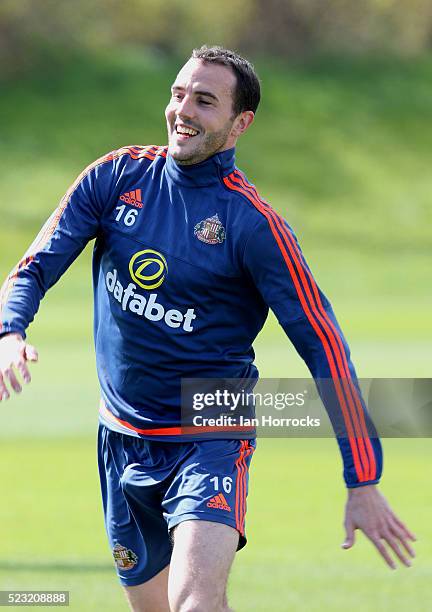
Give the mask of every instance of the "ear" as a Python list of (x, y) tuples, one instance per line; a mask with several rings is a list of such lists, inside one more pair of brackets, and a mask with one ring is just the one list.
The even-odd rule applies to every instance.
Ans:
[(233, 126), (231, 130), (231, 135), (237, 138), (241, 135), (247, 130), (254, 120), (254, 115), (253, 111), (244, 111), (238, 115), (234, 121)]

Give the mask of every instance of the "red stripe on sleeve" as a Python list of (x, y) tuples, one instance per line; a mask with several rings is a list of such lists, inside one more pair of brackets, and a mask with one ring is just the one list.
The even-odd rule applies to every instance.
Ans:
[[(365, 467), (365, 480), (376, 480), (376, 465), (375, 456), (367, 430), (363, 408), (350, 374), (347, 358), (344, 350), (341, 338), (322, 304), (317, 285), (312, 275), (305, 264), (300, 250), (293, 237), (287, 229), (282, 218), (273, 210), (269, 204), (260, 198), (255, 188), (247, 182), (238, 171), (236, 174), (245, 188), (249, 189), (260, 202), (265, 206), (277, 223), (279, 229), (289, 241), (297, 255), (296, 266), (302, 277), (311, 305), (313, 300), (304, 276), (305, 273), (309, 280), (321, 315), (319, 319), (328, 335), (342, 376), (341, 380), (349, 403), (355, 426), (360, 453)], [(339, 349), (335, 348), (334, 339), (336, 340)], [(339, 357), (343, 360), (341, 365)], [(368, 450), (364, 448), (365, 443)]]
[[(270, 205), (260, 198), (255, 188), (250, 184), (246, 182), (245, 178), (237, 171), (236, 175), (244, 186), (251, 191), (254, 195), (265, 207), (276, 221), (279, 229), (290, 242), (298, 257), (297, 262), (300, 266), (300, 271), (310, 302), (313, 303), (312, 296), (308, 290), (309, 288), (303, 274), (306, 274), (309, 280), (322, 318), (320, 320), (330, 339), (338, 364), (340, 372), (345, 375), (341, 378), (344, 389), (349, 401), (352, 414), (359, 419), (359, 423), (355, 421), (357, 440), (363, 460), (365, 464), (366, 474), (366, 480), (374, 480), (376, 477), (376, 464), (375, 457), (367, 430), (363, 408), (359, 397), (351, 377), (348, 364), (347, 359), (340, 336), (322, 304), (319, 294), (318, 288), (312, 275), (303, 261), (301, 252), (293, 237), (288, 231), (284, 224), (283, 220), (270, 206)], [(339, 350), (335, 349), (334, 340), (335, 337)], [(340, 362), (339, 355), (342, 360), (342, 366)], [(364, 443), (366, 444), (367, 452), (364, 447)], [(330, 327), (331, 331), (327, 328)], [(355, 407), (353, 404), (354, 399)]]
[[(228, 188), (243, 194), (266, 218), (276, 241), (280, 249), (292, 279), (302, 307), (308, 319), (321, 341), (327, 358), (343, 415), (357, 475), (360, 482), (368, 481), (368, 461), (359, 443), (358, 436), (354, 434), (351, 421), (352, 416), (355, 427), (358, 427), (356, 415), (351, 414), (347, 408), (335, 362), (327, 339), (316, 321), (322, 320), (310, 295), (310, 291), (304, 276), (300, 272), (302, 286), (285, 247), (287, 246), (298, 270), (298, 263), (290, 245), (283, 234), (282, 238), (286, 240), (284, 245), (276, 228), (275, 221), (280, 229), (279, 220), (273, 216), (259, 200), (240, 184), (241, 180), (232, 174), (224, 178), (224, 182)], [(309, 298), (314, 315), (311, 311), (303, 293), (303, 288)], [(365, 474), (359, 455), (359, 450), (366, 468)], [(338, 360), (339, 356), (336, 349), (335, 354)], [(335, 345), (332, 341), (333, 351)], [(330, 342), (333, 339), (330, 334)]]

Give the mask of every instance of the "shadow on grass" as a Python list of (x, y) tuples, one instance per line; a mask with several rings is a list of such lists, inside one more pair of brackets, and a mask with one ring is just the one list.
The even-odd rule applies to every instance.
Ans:
[(57, 562), (54, 560), (48, 562), (38, 561), (33, 562), (14, 560), (9, 561), (5, 560), (0, 560), (0, 571), (5, 570), (3, 571), (25, 572), (29, 571), (42, 572), (66, 572), (73, 573), (108, 572), (112, 573), (114, 570), (114, 566), (108, 563), (85, 563), (78, 561), (63, 562), (65, 561)]

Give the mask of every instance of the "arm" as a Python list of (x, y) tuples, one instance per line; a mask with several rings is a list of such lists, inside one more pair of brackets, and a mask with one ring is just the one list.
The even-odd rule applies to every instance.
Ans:
[(21, 387), (14, 370), (19, 371), (25, 383), (30, 381), (30, 375), (26, 361), (37, 361), (36, 350), (25, 342), (26, 329), (32, 321), (47, 290), (55, 283), (84, 248), (88, 241), (96, 236), (103, 208), (109, 195), (113, 170), (113, 155), (109, 154), (95, 162), (85, 169), (69, 189), (24, 256), (5, 281), (0, 293), (0, 401), (9, 397), (6, 380), (14, 391), (21, 392)]
[(338, 324), (330, 304), (317, 285), (306, 263), (295, 236), (288, 224), (266, 205), (261, 207), (263, 215), (245, 247), (244, 262), (246, 268), (264, 299), (275, 313), (281, 325), (310, 370), (335, 431), (344, 464), (344, 476), (348, 491), (346, 514), (347, 539), (343, 548), (348, 548), (354, 544), (353, 529), (360, 528), (372, 540), (381, 554), (391, 567), (389, 556), (381, 541), (383, 537), (402, 561), (408, 564), (398, 545), (398, 539), (409, 554), (413, 552), (406, 540), (414, 537), (399, 521), (375, 486), (379, 481), (382, 469), (382, 452), (380, 442), (361, 395), (354, 367), (351, 361), (349, 348)]
[(360, 392), (354, 367), (351, 361), (349, 349), (340, 329), (329, 302), (318, 287), (307, 265), (293, 232), (286, 222), (274, 213), (268, 218), (262, 218), (253, 232), (245, 248), (244, 259), (245, 265), (255, 284), (265, 300), (275, 313), (280, 324), (311, 372), (336, 434), (344, 465), (344, 477), (347, 487), (352, 488), (378, 483), (382, 469), (382, 455), (381, 446)]

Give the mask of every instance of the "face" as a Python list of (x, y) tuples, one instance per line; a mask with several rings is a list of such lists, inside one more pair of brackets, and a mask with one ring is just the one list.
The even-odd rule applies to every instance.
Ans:
[(165, 112), (168, 134), (168, 151), (176, 161), (182, 164), (196, 164), (218, 152), (235, 146), (238, 137), (253, 120), (253, 114), (250, 110), (233, 117), (233, 94), (236, 83), (235, 75), (230, 68), (222, 65), (206, 63), (199, 59), (191, 58), (179, 72), (171, 89), (171, 98)]

